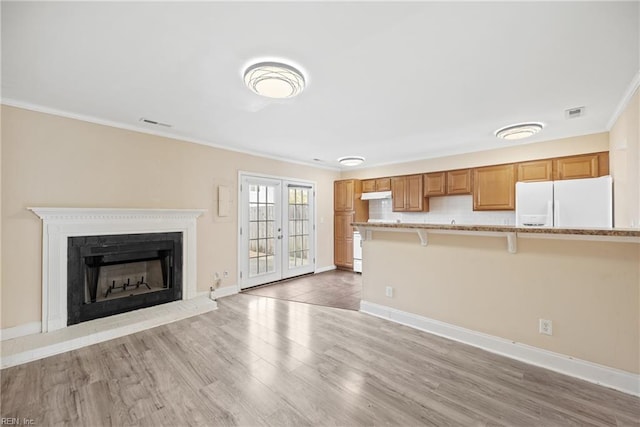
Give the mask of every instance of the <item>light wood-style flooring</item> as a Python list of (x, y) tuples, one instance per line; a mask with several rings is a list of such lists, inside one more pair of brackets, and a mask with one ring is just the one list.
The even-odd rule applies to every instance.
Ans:
[(362, 274), (339, 270), (334, 270), (326, 272), (295, 278), (272, 284), (249, 289), (244, 292), (249, 294), (305, 303), (352, 310), (359, 310), (362, 290)]
[(416, 426), (420, 425), (495, 426), (595, 426), (638, 425), (640, 418), (640, 399), (360, 313), (243, 294), (220, 299), (218, 310), (103, 343), (1, 371), (1, 417), (33, 418), (35, 425), (104, 426), (218, 426), (306, 426), (315, 425), (366, 426), (379, 425)]

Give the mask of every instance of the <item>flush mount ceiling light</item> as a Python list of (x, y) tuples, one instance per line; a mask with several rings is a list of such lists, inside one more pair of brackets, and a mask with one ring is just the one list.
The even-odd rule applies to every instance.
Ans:
[(293, 97), (301, 93), (305, 86), (305, 80), (301, 72), (292, 66), (283, 63), (273, 62), (261, 62), (250, 66), (246, 70), (244, 76), (245, 84), (254, 92), (259, 95), (272, 98), (288, 98)]
[(544, 126), (542, 123), (522, 123), (504, 127), (495, 131), (495, 135), (500, 138), (507, 140), (517, 140), (525, 138), (532, 136), (536, 134), (542, 130)]
[(346, 156), (338, 159), (337, 160), (341, 165), (348, 166), (357, 166), (363, 163), (365, 159), (364, 157), (358, 156)]

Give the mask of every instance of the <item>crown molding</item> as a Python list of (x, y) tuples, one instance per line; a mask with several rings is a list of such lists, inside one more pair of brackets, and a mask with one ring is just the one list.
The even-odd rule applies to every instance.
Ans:
[(607, 123), (607, 130), (610, 131), (613, 127), (619, 118), (627, 107), (631, 99), (640, 86), (640, 69), (634, 76), (618, 105), (611, 117)]

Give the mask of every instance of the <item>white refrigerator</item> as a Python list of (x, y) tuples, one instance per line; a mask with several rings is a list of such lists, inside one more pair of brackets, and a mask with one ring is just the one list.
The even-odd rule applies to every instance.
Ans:
[(595, 178), (537, 182), (516, 182), (516, 226), (576, 228), (611, 228), (613, 224), (613, 204), (612, 193), (613, 189), (611, 175)]

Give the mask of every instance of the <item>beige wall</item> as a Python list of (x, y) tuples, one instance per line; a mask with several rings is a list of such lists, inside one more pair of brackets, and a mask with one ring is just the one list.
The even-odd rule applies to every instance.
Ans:
[(610, 140), (611, 150), (610, 155), (611, 173), (614, 179), (614, 222), (616, 227), (629, 227), (640, 228), (640, 94), (637, 89), (628, 105), (616, 122), (610, 132)]
[[(319, 268), (333, 265), (333, 181), (339, 177), (339, 172), (278, 161), (150, 135), (4, 106), (2, 110), (2, 239), (1, 329), (41, 320), (41, 220), (25, 208), (33, 206), (74, 207), (204, 208), (209, 211), (197, 220), (198, 257), (197, 261), (198, 291), (205, 291), (210, 287), (214, 272), (230, 271), (230, 278), (223, 281), (222, 286), (237, 284), (237, 211), (236, 202), (238, 170), (310, 180), (317, 182), (318, 242), (317, 264)], [(220, 184), (229, 185), (234, 202), (230, 218), (216, 217), (216, 187)]]
[(412, 162), (393, 164), (377, 167), (352, 170), (345, 170), (342, 175), (343, 178), (356, 178), (360, 179), (418, 173), (466, 168), (539, 159), (565, 156), (576, 154), (605, 151), (609, 151), (609, 136), (607, 132), (538, 143), (526, 144), (491, 150), (430, 159), (419, 160)]
[[(417, 234), (377, 232), (363, 246), (363, 299), (455, 325), (630, 372), (640, 373), (640, 244), (518, 238), (518, 250), (516, 254), (506, 252), (506, 238), (430, 234), (428, 247), (421, 247)], [(553, 320), (553, 336), (538, 334), (538, 318)], [(394, 286), (394, 295), (391, 299), (385, 296), (385, 286)]]

